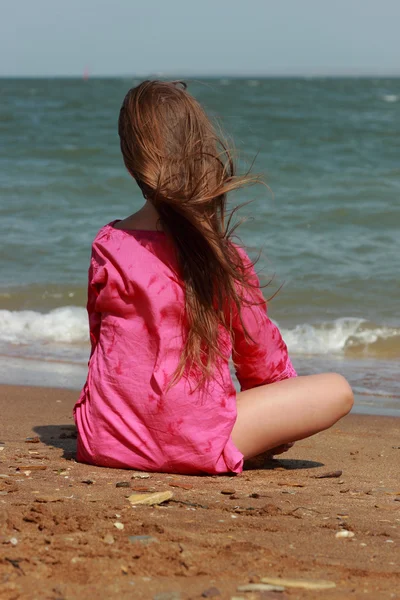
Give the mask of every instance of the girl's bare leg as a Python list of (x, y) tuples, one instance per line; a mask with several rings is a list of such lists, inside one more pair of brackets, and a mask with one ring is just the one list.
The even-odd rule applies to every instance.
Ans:
[(350, 411), (353, 405), (353, 393), (347, 381), (340, 375), (332, 373), (317, 375), (297, 377), (247, 390), (237, 394), (237, 419), (232, 432), (232, 438), (234, 443), (247, 459), (288, 443), (303, 439), (330, 427)]

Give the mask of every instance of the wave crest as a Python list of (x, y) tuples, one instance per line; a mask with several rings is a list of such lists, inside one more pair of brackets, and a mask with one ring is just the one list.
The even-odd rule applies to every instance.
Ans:
[[(317, 324), (303, 323), (290, 329), (282, 327), (281, 331), (290, 353), (300, 355), (345, 355), (353, 357), (371, 356), (386, 358), (400, 357), (400, 328), (374, 324), (364, 319), (347, 317)], [(16, 345), (43, 345), (51, 343), (66, 346), (87, 343), (89, 339), (87, 313), (84, 308), (75, 306), (64, 306), (45, 313), (30, 310), (18, 311), (0, 310), (0, 342)]]
[(350, 354), (354, 356), (371, 356), (394, 357), (400, 355), (400, 328), (380, 326), (360, 318), (346, 317), (315, 325), (307, 324), (298, 325), (293, 329), (281, 329), (282, 335), (290, 351), (295, 354), (323, 355), (330, 354)]
[(382, 96), (382, 98), (385, 102), (394, 103), (392, 102), (397, 102), (400, 98), (400, 96), (393, 94), (386, 94)]
[(0, 310), (0, 341), (9, 342), (16, 344), (39, 343), (53, 342), (73, 344), (87, 341), (89, 339), (87, 313), (84, 308), (73, 306), (64, 306), (53, 310), (45, 314), (30, 310), (18, 311)]

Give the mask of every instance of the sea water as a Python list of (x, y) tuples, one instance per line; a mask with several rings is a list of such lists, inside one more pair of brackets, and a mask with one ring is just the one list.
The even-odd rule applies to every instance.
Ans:
[[(354, 387), (360, 411), (400, 412), (400, 262), (400, 79), (221, 79), (189, 81), (189, 89), (234, 142), (239, 169), (264, 174), (267, 186), (245, 188), (231, 197), (231, 206), (252, 200), (239, 214), (248, 218), (239, 228), (239, 236), (253, 258), (261, 251), (257, 267), (262, 284), (272, 281), (263, 291), (267, 298), (280, 291), (269, 303), (269, 315), (279, 325), (298, 374), (332, 371), (343, 373)], [(1, 222), (0, 333), (0, 382), (80, 387), (84, 381), (89, 350), (87, 317), (85, 309), (88, 261), (91, 241), (100, 227), (111, 220), (128, 216), (142, 205), (142, 195), (123, 167), (117, 132), (118, 111), (126, 91), (139, 81), (128, 79), (0, 79), (0, 204)]]

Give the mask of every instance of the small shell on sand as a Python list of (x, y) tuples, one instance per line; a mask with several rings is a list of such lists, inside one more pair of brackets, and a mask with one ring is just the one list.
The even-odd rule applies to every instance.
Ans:
[(263, 582), (275, 585), (280, 585), (286, 587), (299, 588), (313, 590), (318, 590), (335, 588), (337, 586), (334, 582), (326, 580), (309, 580), (297, 579), (270, 577), (264, 577), (260, 580)]
[(41, 496), (36, 496), (34, 501), (38, 503), (47, 503), (64, 502), (64, 498), (60, 496), (52, 495), (39, 495)]
[(354, 537), (355, 534), (353, 532), (346, 530), (340, 530), (342, 531), (338, 531), (335, 535), (336, 538), (350, 538)]
[(242, 592), (249, 592), (256, 591), (254, 592), (261, 591), (259, 592), (266, 591), (271, 591), (282, 592), (285, 588), (281, 586), (273, 585), (265, 583), (252, 583), (244, 585), (238, 586), (237, 591)]
[(173, 493), (169, 491), (161, 492), (138, 494), (133, 494), (128, 497), (128, 501), (133, 505), (155, 505), (160, 504), (168, 500), (169, 500), (173, 497)]

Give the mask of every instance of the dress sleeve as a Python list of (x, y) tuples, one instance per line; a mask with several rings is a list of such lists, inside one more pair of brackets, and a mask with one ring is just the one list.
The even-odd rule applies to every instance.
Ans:
[[(246, 266), (248, 279), (254, 288), (244, 294), (245, 301), (242, 307), (240, 315), (236, 311), (233, 315), (233, 352), (232, 356), (238, 380), (242, 391), (266, 384), (297, 376), (289, 357), (286, 345), (277, 326), (267, 316), (267, 306), (260, 288), (259, 280), (249, 259), (244, 250), (239, 250)], [(245, 328), (250, 337), (246, 337), (244, 329)]]
[(87, 308), (89, 324), (89, 328), (91, 347), (90, 360), (99, 339), (101, 319), (101, 313), (97, 310), (96, 305), (99, 294), (99, 285), (104, 278), (102, 273), (104, 270), (98, 263), (96, 259), (96, 252), (93, 247), (90, 262), (88, 273), (88, 291)]

